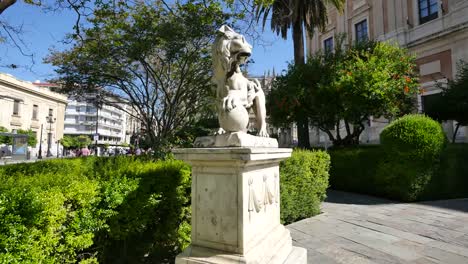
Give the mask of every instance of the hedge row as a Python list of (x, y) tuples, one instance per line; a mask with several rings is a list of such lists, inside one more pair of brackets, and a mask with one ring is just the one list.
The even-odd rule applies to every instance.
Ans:
[[(190, 167), (181, 161), (155, 161), (126, 157), (102, 158), (88, 157), (73, 159), (52, 160), (33, 163), (11, 165), (0, 167), (0, 263), (171, 263), (177, 253), (189, 244), (190, 234)], [(319, 204), (325, 197), (325, 191), (328, 186), (328, 174), (330, 158), (326, 152), (295, 151), (292, 157), (281, 164), (281, 216), (283, 222), (288, 223), (319, 213)]]
[[(386, 187), (379, 178), (379, 164), (384, 161), (387, 154), (382, 146), (362, 146), (353, 148), (335, 149), (330, 151), (331, 160), (330, 179), (330, 185), (332, 189), (354, 192), (378, 196), (398, 200), (404, 200), (398, 195), (386, 191)], [(468, 197), (468, 144), (449, 144), (442, 152), (437, 166), (428, 183), (424, 185), (415, 199), (418, 200), (429, 200), (459, 198), (464, 198)], [(397, 171), (412, 163), (402, 164), (396, 163), (388, 164), (388, 171), (393, 172)]]
[(293, 152), (291, 157), (287, 159), (280, 164), (280, 178), (281, 182), (280, 186), (281, 196), (281, 221), (286, 224), (310, 217), (320, 213), (320, 204), (326, 197), (326, 190), (329, 185), (329, 180), (330, 158), (329, 154), (323, 151), (311, 151), (298, 149)]
[(468, 171), (466, 162), (468, 155), (466, 145), (451, 145), (447, 148), (447, 140), (440, 124), (426, 116), (417, 114), (402, 117), (393, 122), (383, 130), (380, 136), (381, 142), (380, 146), (345, 149), (337, 149), (330, 152), (332, 157), (331, 186), (336, 189), (365, 193), (403, 201), (427, 200), (434, 199), (467, 197), (468, 191), (465, 187), (468, 182)]
[(189, 243), (190, 225), (190, 167), (179, 161), (145, 161), (126, 157), (108, 158), (90, 158), (54, 160), (28, 164), (9, 165), (0, 168), (0, 263), (98, 263), (162, 263), (171, 261), (174, 255)]

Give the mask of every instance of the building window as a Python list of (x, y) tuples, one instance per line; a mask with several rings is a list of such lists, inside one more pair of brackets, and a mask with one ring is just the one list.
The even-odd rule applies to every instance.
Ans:
[(32, 119), (35, 120), (39, 119), (38, 118), (38, 105), (33, 105)]
[(15, 98), (13, 105), (13, 115), (18, 116), (19, 116), (20, 108), (20, 100), (16, 100)]
[(331, 37), (324, 40), (324, 48), (325, 52), (332, 52), (333, 50), (333, 37)]
[(76, 107), (76, 112), (80, 112), (80, 107)]
[(356, 42), (368, 41), (368, 32), (367, 19), (364, 20), (356, 24), (355, 25)]
[(420, 24), (422, 24), (434, 19), (438, 18), (438, 0), (418, 0), (419, 14), (419, 18)]

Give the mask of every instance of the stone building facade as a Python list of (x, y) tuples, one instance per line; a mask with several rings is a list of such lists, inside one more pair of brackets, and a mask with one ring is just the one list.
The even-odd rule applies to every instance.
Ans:
[[(335, 8), (329, 7), (329, 20), (324, 32), (315, 31), (313, 35), (306, 38), (306, 48), (309, 55), (321, 49), (332, 49), (336, 43), (336, 36), (343, 32), (346, 36), (344, 45), (350, 45), (362, 39), (371, 39), (394, 42), (407, 49), (417, 57), (416, 62), (420, 71), (420, 85), (421, 93), (418, 97), (418, 110), (423, 113), (427, 102), (441, 90), (435, 85), (437, 81), (443, 83), (454, 78), (457, 70), (457, 61), (462, 60), (468, 61), (468, 1), (464, 0), (347, 0), (343, 12), (338, 12)], [(371, 119), (368, 126), (361, 136), (361, 143), (378, 143), (381, 130), (389, 123), (386, 119)], [(313, 128), (310, 136), (312, 145), (325, 145), (329, 144), (327, 135)], [(457, 134), (457, 142), (468, 142), (468, 127), (462, 127)], [(451, 121), (444, 124), (444, 128), (448, 135), (452, 135), (455, 123)]]
[[(36, 157), (39, 149), (42, 127), (42, 156), (46, 157), (48, 146), (48, 140), (50, 140), (51, 146), (50, 150), (52, 155), (56, 156), (57, 152), (61, 154), (61, 147), (58, 141), (63, 137), (65, 108), (67, 104), (67, 97), (63, 95), (56, 93), (45, 87), (40, 87), (30, 82), (22, 81), (17, 79), (11, 75), (0, 73), (0, 125), (14, 133), (17, 129), (27, 130), (31, 129), (36, 135), (38, 144), (34, 147), (30, 147), (30, 151), (31, 157)], [(49, 139), (49, 132), (51, 138)]]

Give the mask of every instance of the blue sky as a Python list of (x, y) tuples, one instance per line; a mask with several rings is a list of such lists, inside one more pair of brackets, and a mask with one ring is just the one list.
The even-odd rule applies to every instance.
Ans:
[[(9, 73), (22, 80), (31, 81), (39, 80), (43, 81), (54, 77), (53, 67), (42, 62), (43, 58), (49, 53), (49, 49), (54, 48), (60, 50), (66, 47), (61, 43), (66, 33), (71, 33), (76, 17), (71, 11), (52, 12), (44, 13), (40, 8), (24, 4), (21, 0), (16, 3), (2, 14), (2, 19), (7, 21), (13, 25), (22, 25), (24, 33), (22, 38), (26, 45), (26, 52), (34, 55), (35, 64), (32, 64), (31, 58), (23, 56), (16, 48), (10, 45), (0, 44), (0, 65), (8, 65), (13, 64), (27, 66), (32, 66), (28, 68), (23, 67), (16, 69), (12, 69), (4, 67), (0, 67), (0, 72)], [(267, 27), (262, 36), (263, 41), (263, 45), (253, 42), (253, 64), (249, 66), (249, 73), (252, 75), (262, 75), (267, 71), (275, 68), (276, 73), (280, 73), (282, 70), (287, 68), (287, 63), (293, 59), (293, 49), (291, 38), (284, 40), (274, 34)]]

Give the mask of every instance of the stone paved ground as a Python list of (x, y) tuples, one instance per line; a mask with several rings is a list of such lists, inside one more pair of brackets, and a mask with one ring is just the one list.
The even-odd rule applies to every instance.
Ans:
[(453, 263), (468, 264), (468, 199), (462, 199), (416, 203), (397, 203), (387, 200), (367, 196), (335, 191), (330, 191), (327, 199), (322, 206), (323, 213), (317, 216), (294, 223), (288, 226), (295, 245), (307, 248), (308, 252), (308, 263), (315, 264), (357, 263), (361, 264), (372, 263), (403, 263), (418, 264), (425, 263), (429, 264), (438, 263), (449, 264)]

